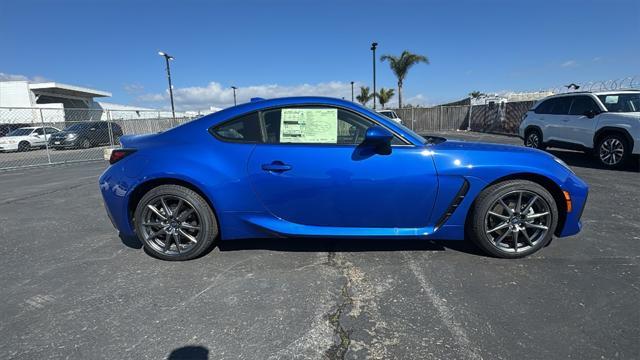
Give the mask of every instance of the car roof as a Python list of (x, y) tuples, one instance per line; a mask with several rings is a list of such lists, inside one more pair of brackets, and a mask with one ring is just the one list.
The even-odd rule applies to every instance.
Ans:
[(41, 128), (41, 126), (37, 126), (39, 127), (21, 127), (18, 129), (34, 129)]
[(624, 90), (619, 90), (599, 91), (595, 92), (591, 91), (576, 91), (551, 95), (541, 100), (550, 98), (570, 96), (577, 95), (586, 95), (591, 94), (595, 96), (604, 95), (616, 94), (625, 93), (640, 93), (640, 90), (628, 89), (622, 89)]

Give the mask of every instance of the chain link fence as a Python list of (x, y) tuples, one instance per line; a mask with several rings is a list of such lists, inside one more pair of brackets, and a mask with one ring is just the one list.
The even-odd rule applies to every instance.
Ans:
[(403, 121), (404, 125), (421, 134), (426, 134), (434, 132), (464, 130), (511, 135), (516, 135), (521, 121), (525, 114), (537, 101), (522, 101), (520, 102), (512, 102), (481, 105), (442, 106), (426, 108), (407, 108), (394, 110)]
[(117, 146), (120, 136), (159, 132), (192, 120), (200, 116), (173, 118), (170, 112), (156, 111), (73, 109), (51, 108), (0, 108), (0, 170), (55, 164), (99, 160), (103, 159), (104, 148)]

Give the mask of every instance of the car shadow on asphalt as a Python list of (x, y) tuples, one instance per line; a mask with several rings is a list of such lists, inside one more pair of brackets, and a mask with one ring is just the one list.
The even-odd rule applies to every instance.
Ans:
[(308, 238), (261, 238), (259, 239), (243, 239), (223, 241), (219, 241), (217, 246), (220, 251), (259, 250), (290, 252), (371, 252), (404, 251), (440, 251), (451, 250), (474, 255), (485, 256), (475, 245), (466, 240), (460, 241), (450, 241), (402, 239), (362, 239)]
[[(360, 252), (405, 251), (440, 251), (451, 250), (472, 255), (485, 256), (469, 239), (461, 240), (447, 240), (401, 239), (374, 239), (320, 238), (253, 238), (251, 239), (241, 239), (222, 241), (218, 241), (216, 246), (220, 251), (263, 250), (289, 252)], [(144, 247), (137, 237), (129, 237), (119, 234), (119, 237), (124, 246), (138, 250)], [(215, 247), (213, 247), (200, 256), (208, 254)]]
[(636, 172), (640, 172), (640, 157), (632, 157), (623, 167), (616, 169), (608, 169), (603, 165), (601, 165), (597, 159), (593, 155), (579, 151), (552, 149), (548, 149), (547, 151), (562, 160), (570, 166), (595, 169), (619, 171)]

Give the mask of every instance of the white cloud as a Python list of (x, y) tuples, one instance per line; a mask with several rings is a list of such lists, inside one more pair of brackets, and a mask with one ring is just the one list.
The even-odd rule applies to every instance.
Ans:
[(577, 62), (574, 60), (567, 60), (560, 65), (563, 67), (573, 67), (577, 65)]
[(144, 92), (144, 86), (140, 84), (136, 83), (131, 83), (133, 84), (125, 84), (124, 86), (124, 90), (129, 94), (140, 94)]
[[(347, 82), (332, 81), (332, 82), (314, 84), (286, 85), (271, 84), (240, 87), (236, 90), (237, 99), (238, 103), (248, 102), (252, 97), (272, 98), (292, 96), (323, 96), (351, 99), (351, 84)], [(174, 100), (177, 108), (181, 110), (200, 110), (213, 108), (225, 108), (233, 105), (233, 90), (229, 87), (223, 87), (220, 83), (212, 82), (204, 87), (173, 88)], [(156, 93), (144, 94), (137, 97), (137, 101), (143, 104), (157, 106), (166, 107), (169, 101), (169, 94), (168, 90), (163, 93)], [(353, 88), (356, 96), (359, 92), (360, 84), (356, 83)]]
[(24, 75), (18, 74), (10, 74), (2, 72), (0, 72), (0, 81), (20, 81), (41, 82), (45, 82), (49, 80), (45, 78), (44, 77), (40, 76), (29, 77)]

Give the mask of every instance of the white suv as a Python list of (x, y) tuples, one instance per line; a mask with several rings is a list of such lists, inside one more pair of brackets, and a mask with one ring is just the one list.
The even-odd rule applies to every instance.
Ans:
[(384, 116), (393, 120), (401, 124), (402, 124), (402, 121), (395, 112), (396, 111), (383, 109), (384, 110), (378, 110), (377, 112)]
[(640, 154), (640, 90), (625, 90), (627, 91), (589, 92), (575, 92), (551, 96), (540, 101), (530, 110), (525, 114), (519, 128), (519, 135), (524, 141), (525, 146), (541, 149), (548, 147), (553, 147), (593, 151), (601, 163), (608, 167), (619, 167), (634, 155)]

